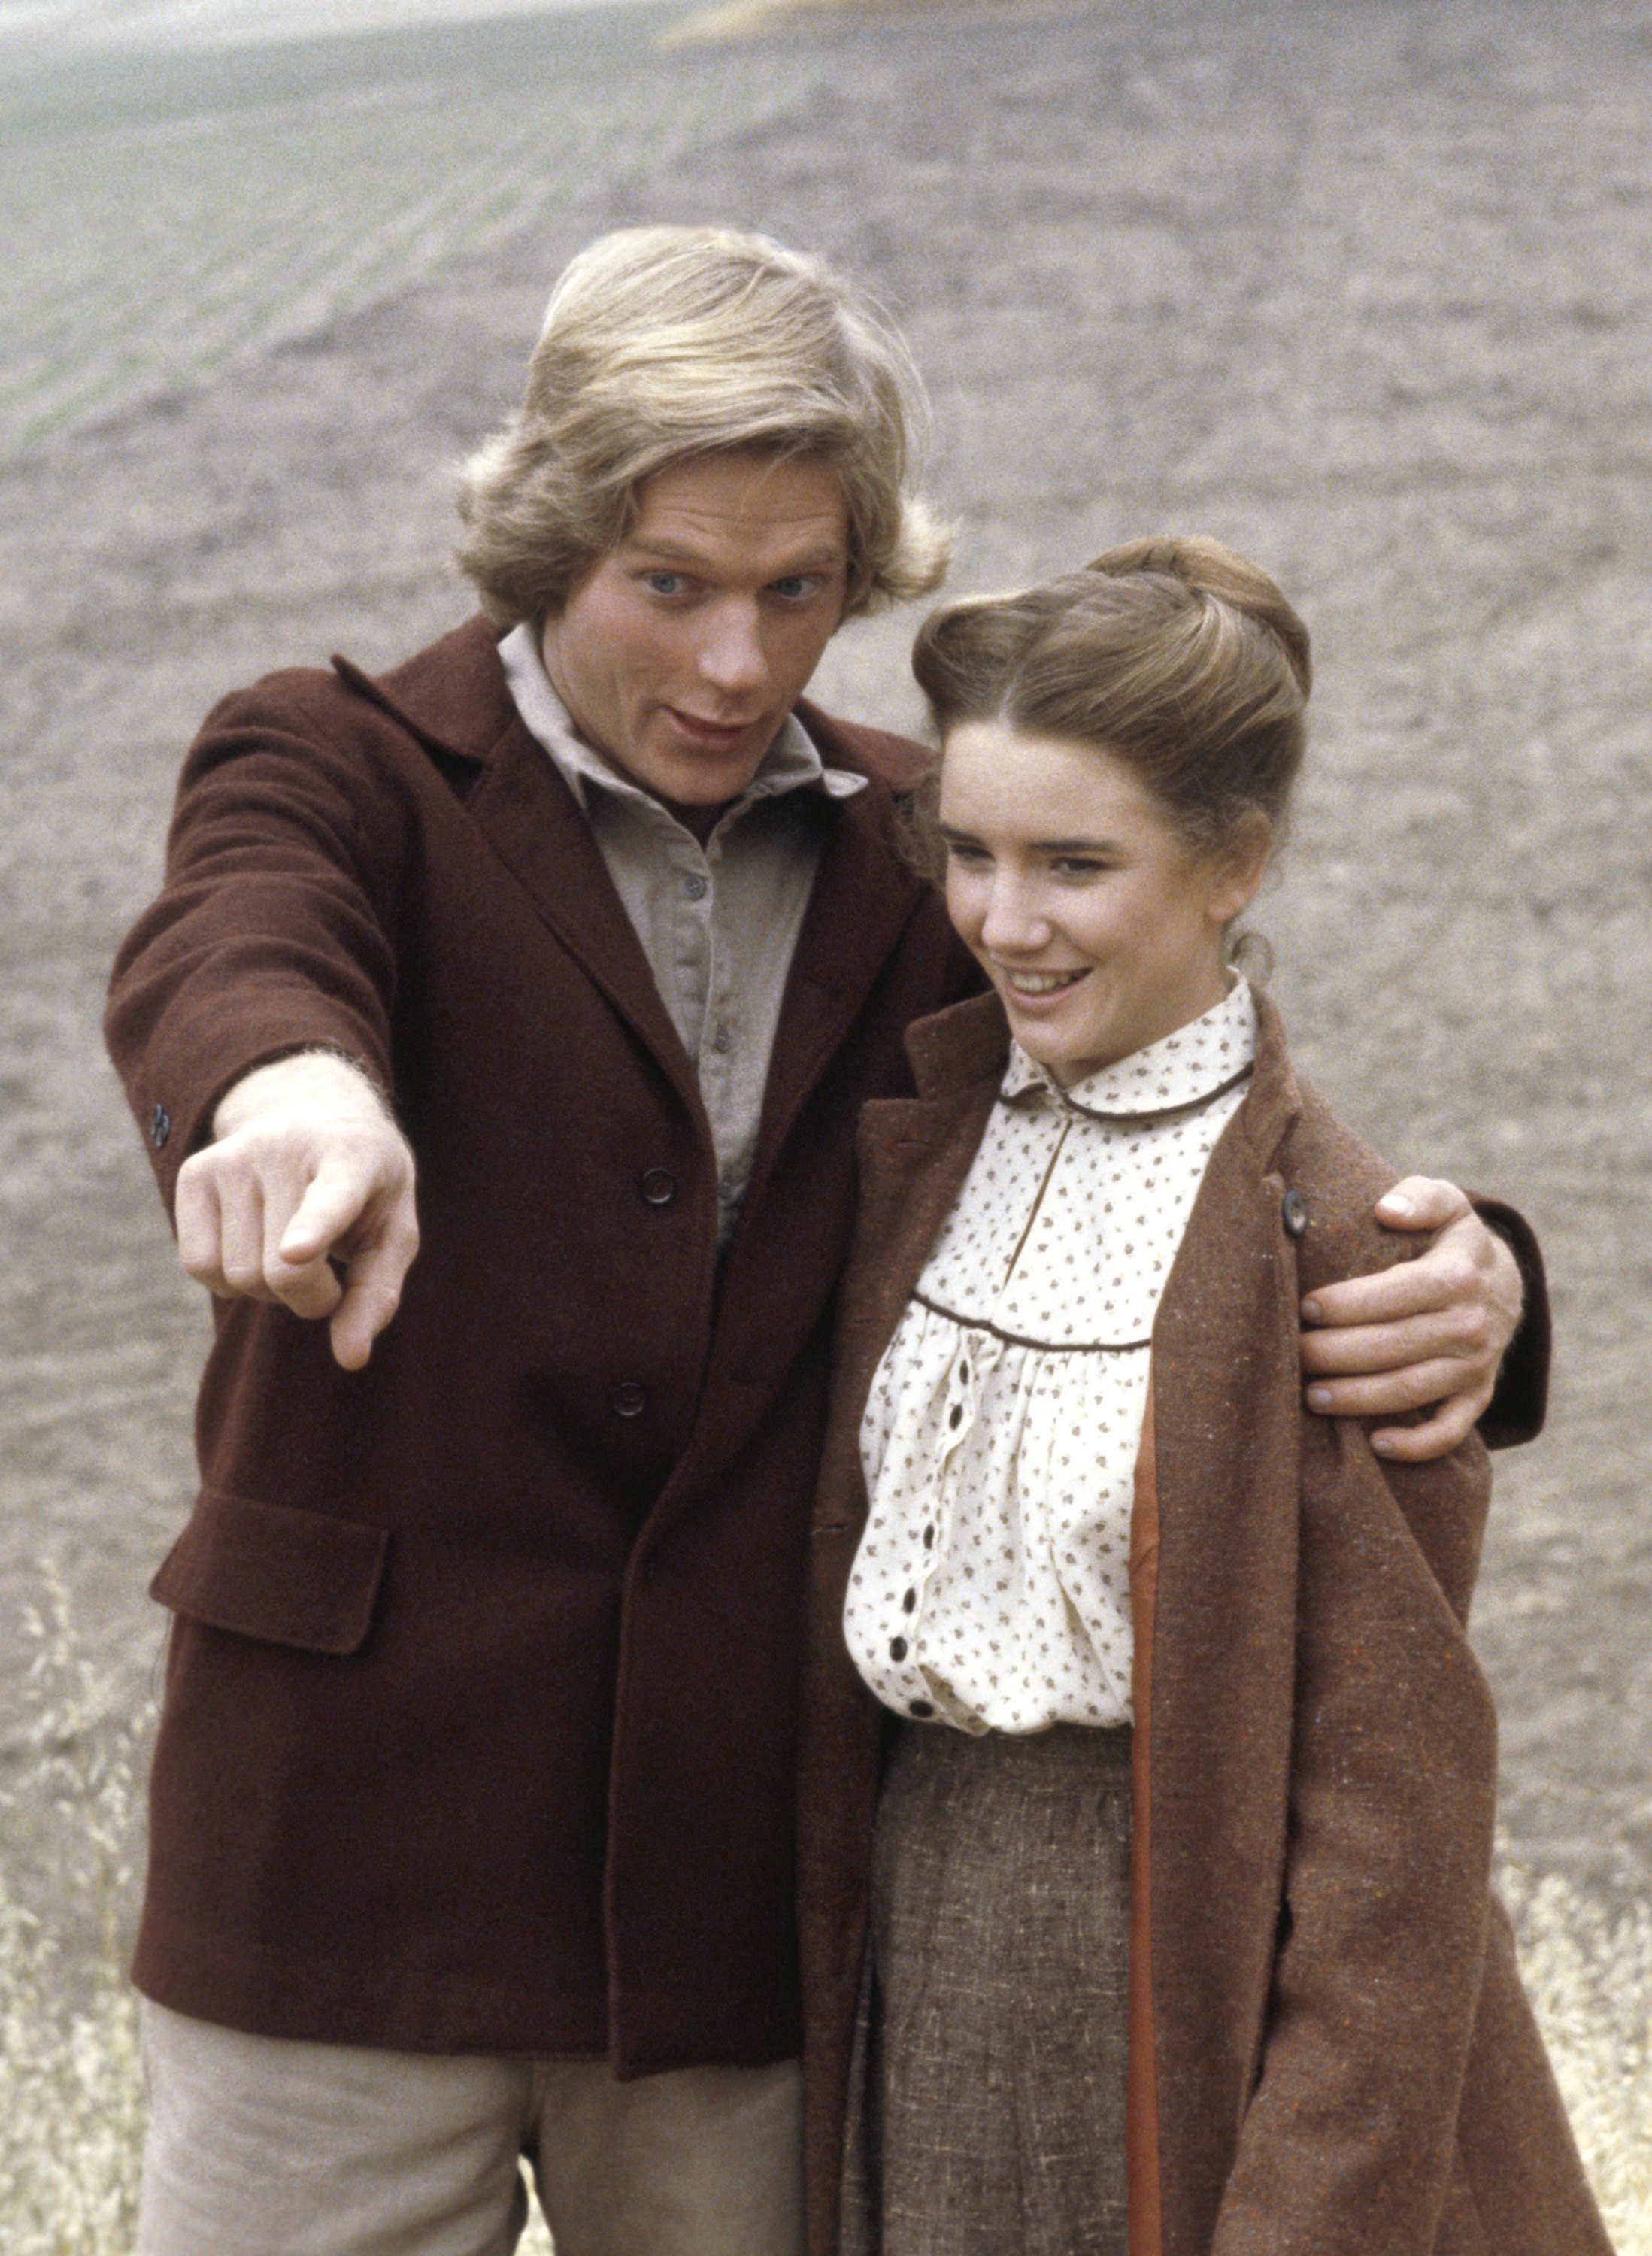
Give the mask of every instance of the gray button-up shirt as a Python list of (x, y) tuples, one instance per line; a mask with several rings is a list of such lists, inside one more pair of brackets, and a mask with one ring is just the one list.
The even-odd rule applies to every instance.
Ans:
[(504, 638), (499, 652), (508, 686), (524, 723), (548, 754), (585, 814), (616, 889), (640, 941), (665, 1005), (695, 1069), (719, 1167), (719, 1242), (731, 1236), (750, 1176), (784, 988), (824, 841), (820, 800), (846, 799), (865, 787), (866, 778), (827, 766), (798, 720), (788, 716), (748, 789), (723, 814), (703, 848), (659, 800), (582, 743), (544, 666), (537, 636), (526, 623)]

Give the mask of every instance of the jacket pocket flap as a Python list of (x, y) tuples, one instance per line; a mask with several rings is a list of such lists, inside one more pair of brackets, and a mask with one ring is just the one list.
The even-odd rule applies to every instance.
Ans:
[(355, 1653), (367, 1634), (388, 1548), (390, 1531), (364, 1523), (210, 1491), (203, 1492), (188, 1523), (152, 1581), (149, 1594), (171, 1610), (200, 1623), (272, 1643), (325, 1653)]

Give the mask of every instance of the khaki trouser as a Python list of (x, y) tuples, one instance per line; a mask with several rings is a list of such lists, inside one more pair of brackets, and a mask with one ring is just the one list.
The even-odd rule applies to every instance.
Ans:
[(681, 2069), (620, 2084), (604, 2064), (424, 2055), (256, 2037), (186, 2018), (145, 2001), (142, 2045), (152, 2111), (142, 2192), (138, 2256), (510, 2256), (526, 2218), (519, 2160), (528, 2157), (559, 2256), (799, 2256), (803, 2244), (798, 2065)]

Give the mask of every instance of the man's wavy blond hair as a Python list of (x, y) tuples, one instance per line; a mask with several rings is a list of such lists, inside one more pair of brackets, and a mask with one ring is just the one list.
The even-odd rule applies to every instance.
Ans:
[(850, 567), (846, 617), (931, 592), (943, 577), (951, 544), (915, 490), (928, 423), (924, 391), (909, 352), (893, 328), (822, 264), (757, 234), (720, 228), (654, 227), (617, 230), (594, 241), (566, 269), (552, 296), (519, 413), (463, 465), (458, 503), (465, 531), (455, 555), (497, 625), (538, 620), (558, 608), (634, 521), (639, 486), (660, 469), (701, 455), (753, 448), (828, 461), (841, 477), (849, 511)]

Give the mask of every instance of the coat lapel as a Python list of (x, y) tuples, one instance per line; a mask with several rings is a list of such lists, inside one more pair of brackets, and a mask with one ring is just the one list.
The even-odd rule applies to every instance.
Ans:
[(342, 680), (395, 717), (438, 755), (481, 768), (480, 777), (467, 796), (467, 808), (492, 850), (524, 888), (540, 917), (649, 1052), (695, 1118), (703, 1124), (703, 1108), (694, 1069), (665, 1006), (639, 940), (607, 872), (589, 826), (561, 776), (523, 723), (507, 689), (492, 627), (479, 617), (383, 678), (371, 677), (342, 657), (332, 661)]
[(766, 1088), (761, 1130), (747, 1200), (756, 1207), (780, 1151), (825, 1068), (865, 1004), (879, 972), (928, 892), (922, 881), (900, 860), (892, 834), (893, 817), (878, 786), (836, 807), (790, 968)]
[(1204, 2000), (1201, 2015), (1154, 2018), (1164, 2248), (1192, 2247), (1201, 2227), (1183, 2200), (1210, 2180), (1209, 2157), (1176, 2147), (1192, 2126), (1239, 2126), (1250, 2095), (1262, 2041), (1285, 1852), (1295, 1645), (1298, 1462), (1296, 1268), (1280, 1219), (1283, 1186), (1274, 1157), (1299, 1106), (1274, 1006), (1260, 997), (1261, 1039), (1252, 1091), (1213, 1153), (1161, 1306), (1153, 1336), (1154, 1468), (1158, 1544), (1147, 1660), (1151, 1991), (1155, 1997)]
[(855, 1236), (843, 1284), (835, 1375), (834, 1438), (849, 1437), (840, 1455), (829, 1454), (817, 1502), (816, 1524), (859, 1530), (866, 1508), (858, 1457), (858, 1421), (878, 1364), (973, 1161), (997, 1096), (1007, 1053), (1007, 1031), (997, 998), (990, 994), (971, 998), (913, 1026), (907, 1042), (920, 1093), (917, 1098), (872, 1102), (863, 1109), (858, 1141), (859, 1181)]
[(513, 717), (490, 756), (483, 779), (469, 802), (469, 810), (490, 845), (525, 889), (540, 917), (653, 1057), (694, 1117), (703, 1123), (703, 1106), (694, 1068), (670, 1018), (640, 941), (612, 883), (589, 824), (564, 780), (520, 721)]

